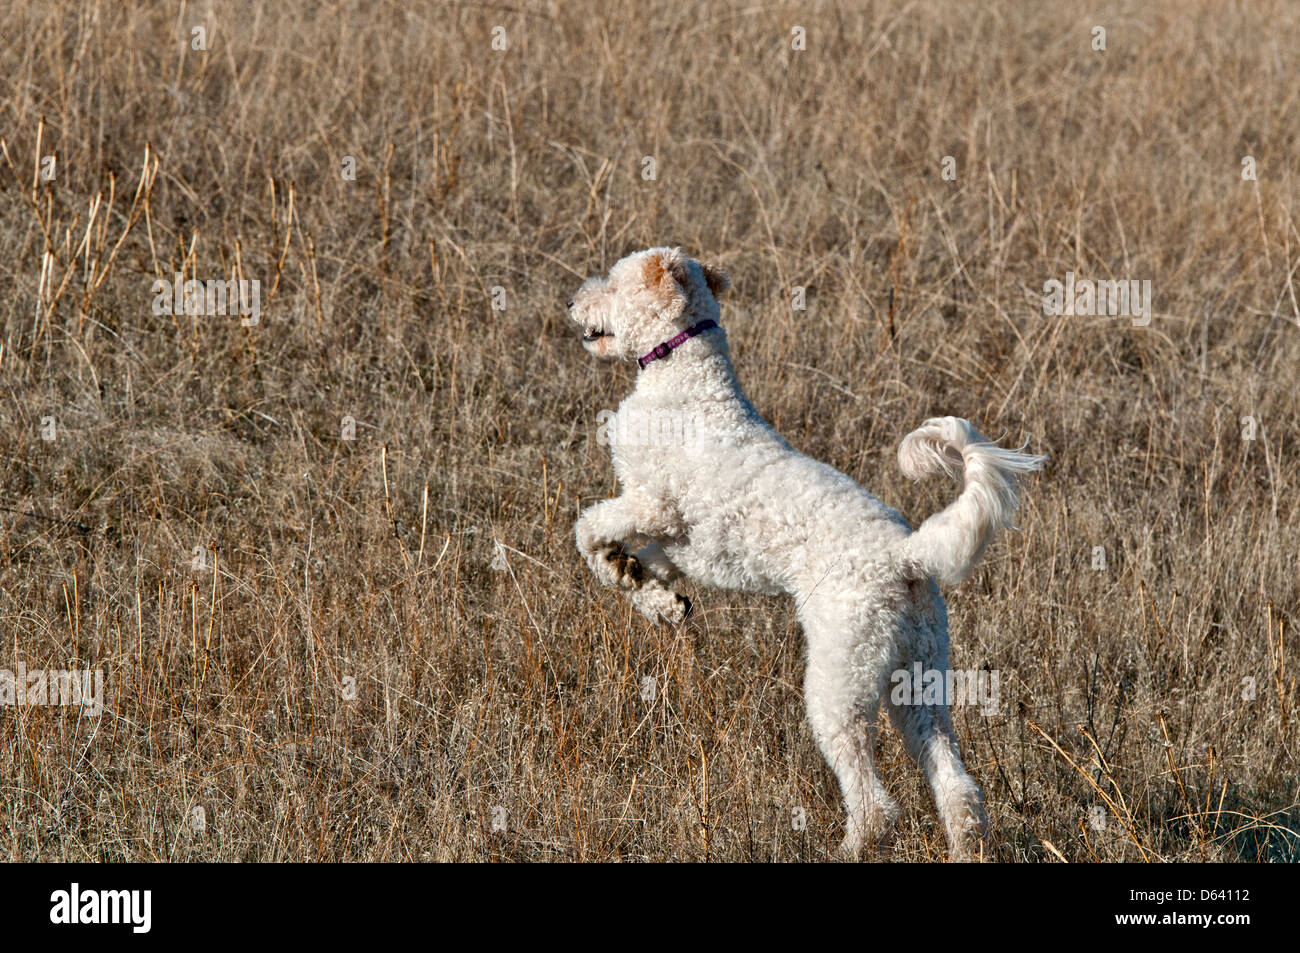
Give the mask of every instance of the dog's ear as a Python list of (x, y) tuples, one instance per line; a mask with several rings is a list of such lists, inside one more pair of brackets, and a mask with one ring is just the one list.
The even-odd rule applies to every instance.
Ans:
[(643, 267), (642, 277), (647, 288), (659, 291), (667, 298), (682, 295), (687, 280), (686, 259), (674, 248), (670, 251), (658, 252), (647, 257)]
[(711, 292), (715, 298), (730, 289), (731, 283), (727, 274), (719, 268), (709, 264), (701, 263), (701, 268), (706, 282)]

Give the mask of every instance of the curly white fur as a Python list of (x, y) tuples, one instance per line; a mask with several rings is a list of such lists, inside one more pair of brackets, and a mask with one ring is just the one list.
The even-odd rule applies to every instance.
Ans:
[[(1000, 448), (983, 438), (967, 421), (952, 417), (928, 420), (899, 446), (899, 465), (910, 478), (941, 470), (966, 477), (960, 497), (913, 533), (904, 519), (845, 475), (794, 450), (751, 406), (736, 380), (724, 330), (718, 326), (688, 341), (664, 359), (646, 365), (617, 414), (624, 421), (689, 420), (682, 440), (627, 438), (632, 428), (611, 427), (613, 464), (623, 492), (584, 511), (575, 528), (578, 547), (600, 583), (619, 587), (646, 617), (680, 623), (689, 611), (689, 602), (670, 587), (682, 574), (703, 586), (794, 595), (808, 646), (804, 696), (813, 733), (841, 785), (848, 817), (843, 850), (852, 856), (888, 835), (897, 810), (874, 769), (875, 716), (882, 702), (929, 783), (955, 859), (969, 857), (987, 828), (980, 791), (964, 768), (946, 705), (894, 705), (888, 693), (889, 673), (916, 663), (945, 673), (949, 667), (946, 607), (935, 582), (952, 585), (966, 578), (998, 529), (1008, 525), (1017, 507), (1016, 478), (1041, 466), (1042, 458)], [(632, 254), (615, 265), (607, 279), (589, 279), (570, 302), (571, 317), (583, 330), (586, 349), (604, 359), (634, 361), (689, 326), (720, 316), (716, 296), (729, 286), (725, 274), (667, 247)]]
[(997, 530), (1011, 526), (1018, 505), (1017, 476), (1040, 468), (1044, 458), (1002, 448), (985, 439), (964, 418), (932, 418), (904, 438), (897, 453), (902, 473), (914, 480), (941, 470), (950, 476), (965, 475), (965, 487), (960, 497), (944, 510), (930, 517), (906, 541), (901, 551), (921, 575), (932, 575), (941, 585), (956, 585), (967, 578)]

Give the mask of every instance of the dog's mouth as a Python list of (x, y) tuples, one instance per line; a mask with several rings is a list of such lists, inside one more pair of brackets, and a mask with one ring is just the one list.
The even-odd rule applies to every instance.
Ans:
[(593, 343), (601, 339), (613, 335), (594, 329), (587, 329), (584, 334), (582, 339), (584, 343)]

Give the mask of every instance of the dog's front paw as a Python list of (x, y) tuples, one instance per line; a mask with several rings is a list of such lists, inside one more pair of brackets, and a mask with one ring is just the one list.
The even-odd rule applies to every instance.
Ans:
[(628, 553), (620, 546), (613, 546), (605, 551), (606, 562), (612, 567), (615, 580), (618, 586), (625, 590), (636, 590), (642, 587), (646, 579), (646, 572), (640, 561), (634, 556)]
[(646, 577), (645, 567), (634, 557), (627, 553), (621, 545), (613, 543), (584, 553), (587, 564), (601, 585), (618, 587), (627, 590), (639, 589)]
[(692, 602), (688, 597), (674, 592), (673, 595), (675, 602), (672, 610), (664, 615), (665, 620), (674, 625), (681, 625), (689, 619), (693, 610)]
[(691, 601), (687, 597), (662, 586), (648, 586), (631, 594), (633, 605), (649, 620), (656, 623), (663, 621), (673, 625), (681, 625), (690, 616), (692, 609)]

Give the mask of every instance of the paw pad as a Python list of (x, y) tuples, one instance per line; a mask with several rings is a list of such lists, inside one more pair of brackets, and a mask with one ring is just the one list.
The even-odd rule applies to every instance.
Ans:
[(637, 589), (641, 587), (646, 577), (644, 567), (636, 557), (628, 554), (620, 548), (611, 548), (605, 554), (606, 560), (613, 566), (620, 587), (624, 589)]

